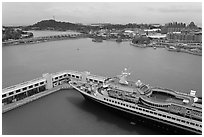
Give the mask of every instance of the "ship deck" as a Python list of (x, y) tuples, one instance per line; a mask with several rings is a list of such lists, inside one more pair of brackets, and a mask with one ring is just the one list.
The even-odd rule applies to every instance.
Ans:
[(114, 79), (110, 81), (110, 85), (119, 90), (125, 91), (128, 92), (133, 92), (133, 91), (137, 92), (137, 88), (136, 87), (135, 82), (131, 81), (130, 82), (129, 80), (127, 85), (123, 84), (125, 85), (119, 83), (119, 79), (117, 78)]
[(143, 99), (147, 100), (154, 103), (161, 104), (176, 103), (174, 104), (184, 105), (183, 100), (181, 99), (176, 98), (172, 96), (166, 95), (159, 93), (158, 94), (154, 94), (150, 96), (147, 96), (143, 95)]
[[(158, 89), (158, 90), (154, 88), (154, 90), (152, 92), (146, 93), (142, 90), (136, 87), (136, 85), (134, 81), (128, 81), (128, 83), (127, 85), (123, 84), (125, 85), (119, 83), (119, 79), (117, 78), (113, 78), (115, 79), (110, 80), (110, 85), (114, 88), (119, 91), (124, 91), (130, 93), (136, 92), (138, 94), (144, 99), (150, 102), (158, 104), (168, 104), (172, 103), (180, 105), (191, 106), (193, 102), (192, 98), (189, 97), (185, 95), (181, 95), (176, 93), (176, 92), (169, 90), (162, 89)], [(184, 103), (183, 100), (187, 100), (189, 101), (188, 103)]]
[[(117, 78), (113, 78), (115, 79), (110, 79), (109, 82), (108, 82), (113, 90), (118, 91), (114, 96), (119, 97), (118, 93), (125, 93), (123, 96), (126, 94), (129, 96), (133, 94), (134, 92), (135, 96), (133, 98), (141, 96), (142, 99), (152, 104), (158, 104), (163, 105), (174, 104), (191, 107), (193, 102), (193, 99), (185, 95), (181, 95), (176, 93), (176, 92), (166, 89), (160, 89), (155, 88), (149, 92), (145, 92), (145, 90), (137, 88), (135, 82), (133, 81), (128, 81), (128, 83), (127, 85), (119, 83), (119, 79)], [(91, 86), (90, 83), (79, 83), (81, 82), (77, 83), (78, 86), (82, 86), (88, 88), (92, 87)], [(183, 100), (185, 100), (189, 101), (188, 103), (184, 103)], [(102, 94), (101, 92), (98, 93)], [(146, 88), (145, 86), (144, 89)]]

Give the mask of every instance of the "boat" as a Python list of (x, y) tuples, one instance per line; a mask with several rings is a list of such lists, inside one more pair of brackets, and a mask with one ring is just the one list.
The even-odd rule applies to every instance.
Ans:
[[(196, 96), (196, 91), (191, 90), (189, 94), (180, 92), (165, 88), (157, 87), (153, 87), (138, 80), (136, 82), (127, 80), (127, 76), (131, 74), (125, 69), (121, 74), (113, 78), (109, 77), (99, 81), (91, 79), (89, 77), (90, 72), (86, 72), (80, 75), (81, 80), (72, 80), (68, 83), (83, 95), (85, 99), (91, 100), (98, 103), (106, 106), (111, 109), (113, 109), (130, 114), (136, 118), (141, 117), (148, 120), (155, 121), (160, 124), (166, 125), (184, 131), (184, 133), (189, 132), (195, 134), (202, 134), (202, 99)], [(97, 78), (97, 76), (94, 77)]]
[(103, 39), (101, 38), (93, 38), (92, 41), (95, 42), (103, 42)]
[(171, 51), (180, 52), (180, 48), (177, 47), (177, 48), (174, 46), (165, 46), (165, 48), (169, 51)]
[(130, 42), (130, 45), (137, 47), (144, 48), (148, 47), (147, 46), (147, 44), (139, 44), (138, 42), (138, 44)]
[(155, 45), (153, 48), (156, 49)]

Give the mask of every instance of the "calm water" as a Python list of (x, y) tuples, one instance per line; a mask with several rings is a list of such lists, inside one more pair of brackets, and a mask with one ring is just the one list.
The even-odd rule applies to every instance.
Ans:
[[(138, 48), (130, 46), (128, 42), (118, 43), (109, 41), (105, 41), (102, 43), (95, 43), (90, 40), (92, 39), (79, 39), (77, 40), (66, 40), (27, 45), (3, 47), (2, 50), (2, 86), (5, 87), (39, 77), (44, 73), (52, 73), (68, 69), (82, 71), (89, 71), (94, 74), (105, 76), (115, 76), (121, 73), (121, 72), (125, 67), (129, 68), (131, 75), (128, 79), (135, 80), (139, 79), (142, 81), (153, 86), (160, 86), (187, 93), (192, 89), (196, 90), (198, 95), (201, 96), (202, 92), (202, 57), (183, 53), (168, 52), (164, 49)], [(130, 124), (130, 121), (92, 103), (85, 101), (83, 97), (75, 90), (63, 90), (28, 104), (22, 107), (9, 112), (2, 115), (2, 128), (3, 134), (160, 134), (159, 132), (139, 124), (134, 125)]]

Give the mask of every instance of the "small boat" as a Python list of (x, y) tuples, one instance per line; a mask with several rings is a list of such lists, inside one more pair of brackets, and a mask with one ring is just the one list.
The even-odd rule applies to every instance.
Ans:
[(95, 42), (103, 42), (103, 39), (101, 38), (93, 38), (92, 41)]
[(136, 44), (131, 42), (130, 45), (137, 47), (144, 48), (148, 47), (147, 46), (146, 44)]

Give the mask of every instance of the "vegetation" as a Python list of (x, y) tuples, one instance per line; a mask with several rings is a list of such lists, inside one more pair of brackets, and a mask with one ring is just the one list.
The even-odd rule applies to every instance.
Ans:
[(63, 22), (57, 21), (50, 19), (52, 20), (44, 20), (37, 23), (36, 24), (25, 27), (24, 26), (24, 30), (56, 30), (60, 31), (73, 30), (78, 31), (83, 33), (87, 33), (92, 30), (95, 31), (102, 29), (100, 28), (107, 29), (117, 29), (134, 28), (143, 28), (141, 29), (150, 28), (155, 28), (151, 25), (145, 24), (133, 24), (131, 23), (123, 25), (124, 24), (108, 24), (110, 23), (95, 25), (88, 25), (76, 24), (68, 22)]
[(135, 37), (132, 41), (133, 44), (149, 44), (150, 43), (150, 39), (148, 37), (144, 36), (138, 36), (140, 37)]
[(71, 30), (77, 30), (82, 27), (84, 26), (80, 24), (75, 24), (67, 22), (63, 22), (52, 20), (44, 20), (42, 21), (36, 23), (36, 24), (29, 26), (28, 26), (23, 29), (29, 30), (33, 30), (31, 29), (38, 30), (56, 30), (60, 31)]
[(2, 41), (6, 41), (7, 40), (12, 39), (16, 40), (22, 38), (26, 38), (33, 37), (33, 34), (29, 32), (25, 32), (18, 28), (17, 30), (17, 28), (7, 27), (3, 27), (2, 34)]

